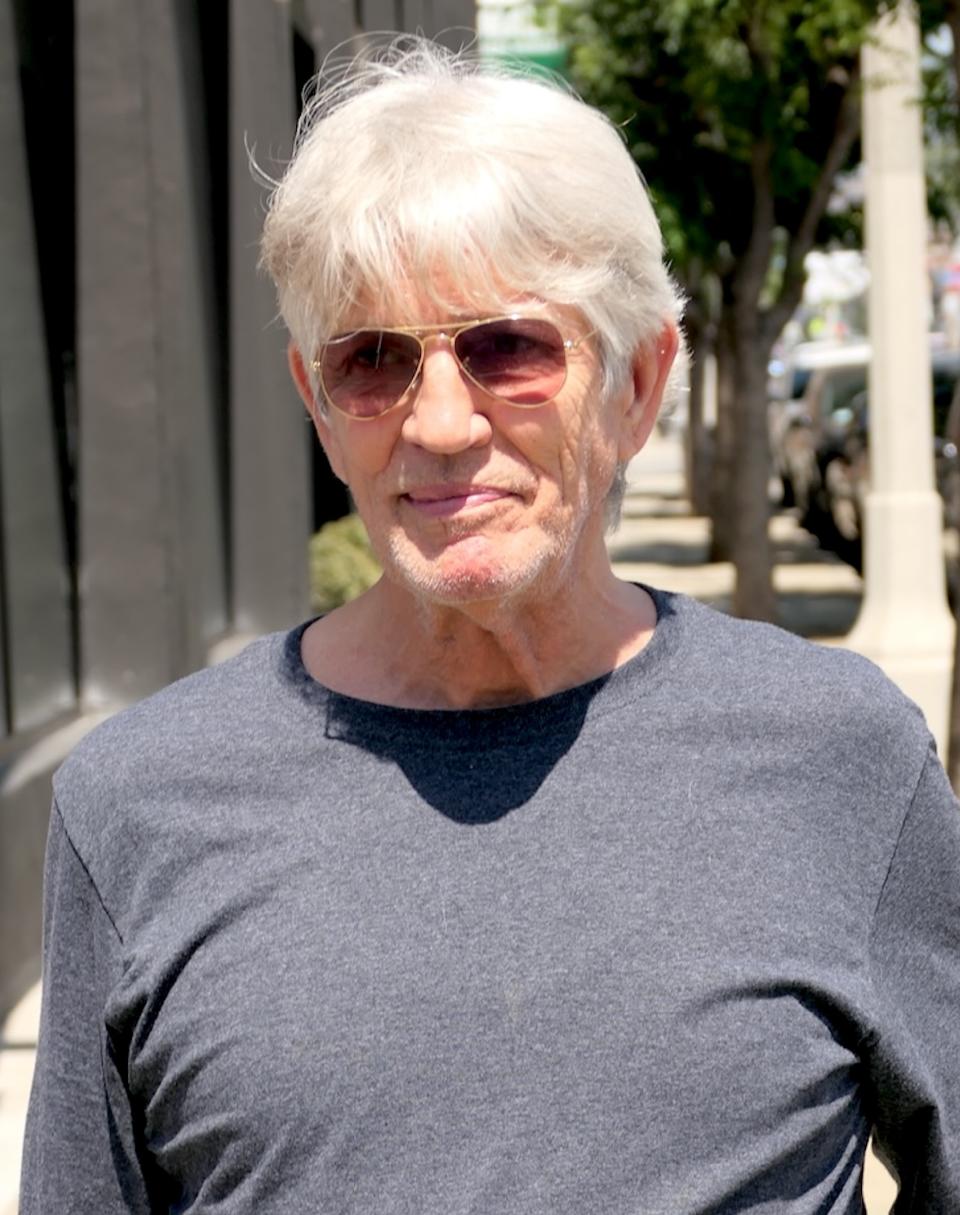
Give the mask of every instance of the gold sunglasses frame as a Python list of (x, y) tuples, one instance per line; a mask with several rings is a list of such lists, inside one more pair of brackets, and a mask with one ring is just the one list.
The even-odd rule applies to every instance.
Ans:
[[(573, 338), (565, 338), (560, 326), (554, 320), (521, 313), (516, 313), (474, 319), (460, 324), (443, 323), (414, 326), (376, 326), (362, 327), (337, 336), (322, 344), (321, 350), (361, 333), (395, 334), (415, 338), (419, 346), (419, 359), (410, 383), (395, 403), (377, 414), (363, 415), (353, 414), (335, 404), (323, 380), (322, 358), (316, 357), (310, 363), (327, 404), (345, 417), (362, 422), (375, 421), (394, 411), (405, 403), (418, 386), (427, 350), (426, 341), (432, 338), (444, 339), (448, 342), (461, 374), (486, 395), (499, 402), (519, 409), (537, 409), (555, 400), (565, 385), (568, 373), (568, 355), (596, 334), (596, 328)], [(457, 354), (455, 344), (458, 337), (472, 329), (502, 321), (538, 321), (553, 327), (561, 338), (564, 355), (564, 376), (556, 391), (549, 397), (531, 404), (511, 401), (493, 392), (476, 379)]]

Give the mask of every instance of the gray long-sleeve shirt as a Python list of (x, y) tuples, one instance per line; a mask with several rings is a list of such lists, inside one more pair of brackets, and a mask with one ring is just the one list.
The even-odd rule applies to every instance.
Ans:
[(606, 678), (525, 706), (463, 713), (379, 707), (327, 692), (303, 671), (298, 631), (258, 642), (230, 663), (187, 679), (105, 724), (83, 743), (57, 776), (47, 867), (44, 1006), (24, 1165), (23, 1214), (144, 1212), (631, 1215), (781, 1212), (802, 1215), (860, 1212), (861, 1160), (872, 1123), (903, 1178), (897, 1211), (941, 1215), (960, 1211), (960, 816), (919, 714), (868, 662), (657, 592), (658, 626), (646, 650)]

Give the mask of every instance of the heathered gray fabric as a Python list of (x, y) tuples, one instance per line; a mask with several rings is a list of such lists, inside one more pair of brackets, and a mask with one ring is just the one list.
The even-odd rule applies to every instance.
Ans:
[(41, 1044), (26, 1141), (23, 1213), (111, 1215), (116, 1212), (637, 1215), (751, 1212), (856, 1213), (868, 1125), (875, 1120), (906, 1184), (897, 1212), (960, 1212), (960, 818), (919, 713), (866, 661), (657, 592), (658, 626), (647, 649), (607, 678), (526, 706), (473, 712), (404, 711), (332, 695), (305, 675), (296, 632), (259, 641), (234, 661), (187, 679), (109, 722), (87, 739), (57, 775), (47, 871), (46, 968)]

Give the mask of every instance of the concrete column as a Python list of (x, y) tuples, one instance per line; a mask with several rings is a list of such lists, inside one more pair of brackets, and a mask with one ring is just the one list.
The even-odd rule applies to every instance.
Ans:
[(847, 644), (874, 660), (920, 705), (944, 755), (947, 733), (953, 622), (946, 603), (940, 498), (934, 489), (931, 386), (926, 276), (926, 217), (919, 75), (919, 37), (913, 5), (904, 3), (876, 26), (877, 42), (864, 48), (864, 150), (867, 167), (866, 240), (871, 279), (869, 306), (872, 355), (869, 381), (871, 488), (866, 501), (863, 608)]

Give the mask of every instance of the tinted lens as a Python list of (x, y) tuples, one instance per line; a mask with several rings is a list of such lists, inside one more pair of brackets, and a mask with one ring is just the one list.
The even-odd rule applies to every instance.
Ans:
[(508, 318), (483, 323), (465, 330), (456, 338), (455, 349), (461, 364), (473, 380), (490, 393), (517, 405), (538, 405), (550, 400), (558, 394), (566, 379), (566, 352), (562, 335), (551, 322), (531, 318)]
[(352, 416), (365, 418), (377, 416), (396, 405), (413, 381), (419, 366), (421, 348), (416, 338), (409, 335), (373, 330), (355, 332), (332, 340), (321, 351), (319, 362), (320, 377), (327, 396), (336, 408)]

